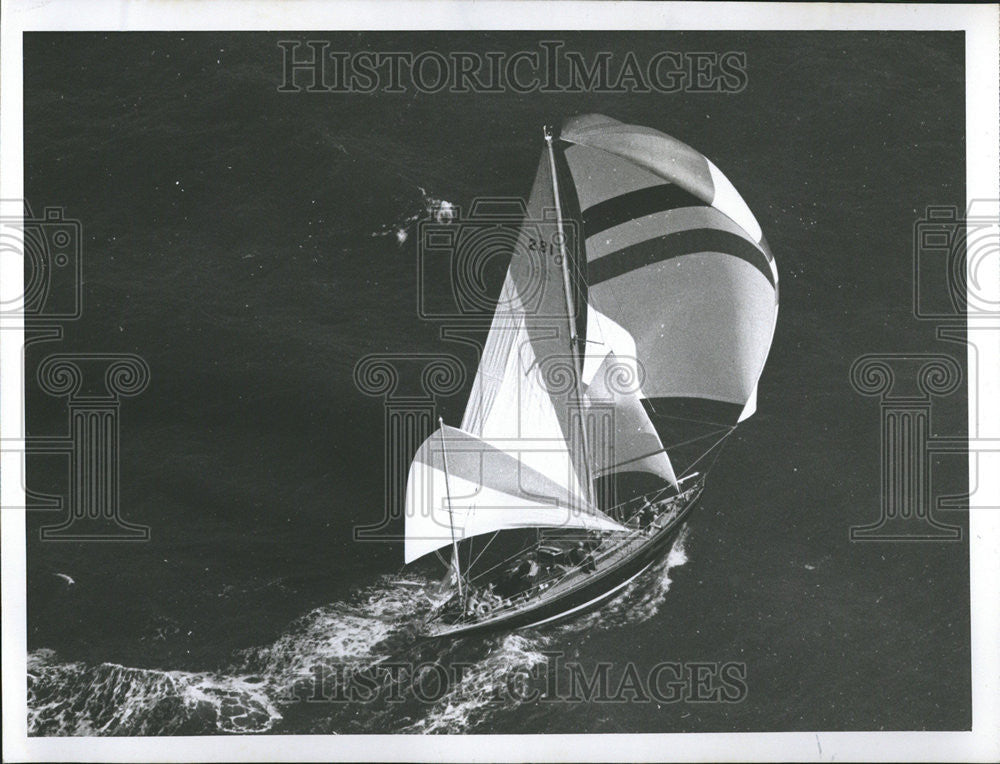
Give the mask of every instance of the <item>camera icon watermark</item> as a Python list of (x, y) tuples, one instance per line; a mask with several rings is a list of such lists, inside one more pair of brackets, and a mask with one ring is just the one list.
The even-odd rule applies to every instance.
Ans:
[[(47, 206), (37, 216), (26, 200), (0, 200), (0, 251), (9, 267), (12, 259), (22, 278), (5, 280), (0, 291), (0, 322), (9, 342), (16, 336), (20, 344), (21, 377), (27, 390), (34, 386), (48, 395), (66, 400), (67, 426), (64, 434), (27, 434), (23, 420), (5, 429), (0, 450), (4, 458), (4, 474), (16, 476), (24, 493), (24, 504), (10, 509), (63, 513), (62, 522), (40, 528), (41, 540), (86, 541), (149, 540), (150, 528), (124, 519), (119, 506), (121, 433), (120, 416), (121, 400), (144, 392), (151, 374), (144, 359), (132, 353), (52, 353), (35, 362), (28, 350), (63, 338), (64, 324), (83, 317), (82, 222), (67, 216), (63, 207)], [(54, 456), (65, 464), (65, 489), (60, 493), (46, 493), (35, 489), (29, 480), (29, 458)]]
[[(928, 206), (913, 228), (913, 315), (919, 321), (934, 322), (937, 339), (962, 346), (961, 355), (894, 352), (866, 354), (856, 359), (850, 370), (850, 380), (855, 392), (880, 399), (881, 516), (874, 523), (850, 528), (850, 540), (914, 541), (962, 539), (962, 527), (941, 521), (938, 511), (986, 507), (977, 495), (984, 461), (1000, 452), (999, 433), (984, 431), (980, 399), (981, 347), (992, 347), (1000, 327), (1000, 294), (995, 271), (1000, 259), (1000, 224), (994, 200), (972, 200), (966, 209), (944, 205)], [(949, 454), (969, 457), (970, 486), (957, 495), (940, 495), (931, 482), (934, 461)], [(936, 400), (962, 391), (967, 391), (969, 432), (941, 435), (931, 422)]]
[(936, 322), (959, 319), (974, 321), (986, 318), (1000, 318), (1000, 299), (988, 292), (996, 286), (996, 265), (1000, 249), (1000, 222), (991, 210), (994, 205), (986, 200), (973, 200), (965, 211), (955, 206), (929, 206), (914, 227), (913, 286), (913, 308), (916, 319)]
[(23, 318), (29, 323), (65, 321), (79, 319), (82, 311), (82, 238), (80, 221), (66, 217), (61, 207), (45, 207), (41, 215), (35, 215), (24, 200), (0, 200), (0, 256), (17, 259), (24, 272), (23, 282), (6, 282), (0, 289), (0, 319)]
[[(464, 323), (489, 321), (497, 309), (515, 308), (536, 319), (548, 318), (565, 320), (565, 314), (547, 315), (545, 306), (551, 303), (549, 290), (563, 290), (562, 280), (548, 276), (553, 272), (546, 261), (551, 260), (561, 267), (562, 250), (573, 254), (581, 243), (579, 223), (574, 220), (559, 220), (555, 209), (543, 209), (539, 215), (531, 216), (523, 199), (515, 197), (483, 197), (473, 201), (467, 212), (457, 206), (448, 220), (428, 219), (418, 223), (417, 255), (418, 267), (417, 281), (418, 315), (425, 320), (461, 319)], [(515, 260), (520, 268), (516, 294), (503, 290), (498, 298), (490, 277), (491, 268), (499, 275)]]

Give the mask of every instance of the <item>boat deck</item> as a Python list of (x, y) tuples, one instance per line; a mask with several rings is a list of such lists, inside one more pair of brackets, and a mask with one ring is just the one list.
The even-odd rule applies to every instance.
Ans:
[[(692, 487), (669, 499), (653, 503), (655, 516), (646, 529), (636, 528), (627, 534), (606, 534), (599, 545), (589, 553), (594, 562), (590, 570), (581, 565), (571, 566), (504, 600), (501, 604), (483, 613), (465, 613), (445, 622), (442, 611), (436, 613), (424, 624), (428, 636), (444, 636), (496, 628), (529, 626), (563, 617), (607, 598), (622, 588), (655, 561), (656, 555), (647, 560), (649, 553), (658, 551), (674, 533), (700, 495), (703, 488), (703, 482), (700, 478)], [(584, 589), (596, 596), (581, 603), (567, 602)], [(631, 577), (618, 575), (622, 568), (628, 567), (637, 560), (643, 562)], [(560, 609), (557, 604), (567, 599), (566, 608)], [(553, 610), (555, 614), (550, 617), (546, 613)]]

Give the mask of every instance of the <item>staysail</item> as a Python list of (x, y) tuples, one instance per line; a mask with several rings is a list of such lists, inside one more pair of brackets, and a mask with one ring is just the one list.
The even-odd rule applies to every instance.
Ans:
[(596, 478), (619, 472), (646, 472), (654, 475), (676, 488), (678, 484), (667, 452), (642, 404), (633, 363), (620, 363), (614, 351), (607, 355), (588, 386), (586, 396), (591, 422), (601, 423), (600, 410), (607, 410), (611, 415), (603, 421), (610, 421), (611, 431), (590, 440), (594, 444), (591, 450), (592, 476)]
[(421, 445), (410, 467), (406, 495), (406, 530), (404, 555), (406, 563), (460, 540), (501, 530), (544, 527), (615, 531), (624, 528), (562, 485), (528, 466), (523, 459), (524, 442), (517, 439), (486, 441), (457, 428), (442, 426)]

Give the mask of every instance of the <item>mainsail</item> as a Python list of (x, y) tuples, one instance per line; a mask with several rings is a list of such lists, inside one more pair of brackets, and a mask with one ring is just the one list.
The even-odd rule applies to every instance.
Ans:
[(644, 472), (677, 489), (670, 451), (648, 412), (663, 413), (731, 427), (754, 412), (757, 381), (769, 349), (777, 314), (777, 269), (758, 224), (727, 178), (699, 152), (664, 134), (595, 114), (569, 120), (556, 141), (548, 138), (460, 429), (442, 426), (422, 444), (410, 468), (406, 496), (406, 562), (475, 535), (516, 528), (558, 527), (613, 531), (625, 529), (598, 508), (593, 498), (593, 479), (625, 472)]
[(547, 153), (542, 156), (515, 247), (463, 420), (462, 429), (478, 437), (522, 440), (526, 444), (520, 459), (533, 468), (566, 486), (574, 496), (589, 497), (589, 487), (580, 429), (579, 368), (568, 326), (576, 307), (569, 304), (556, 238), (571, 230), (562, 226), (556, 216), (555, 183)]

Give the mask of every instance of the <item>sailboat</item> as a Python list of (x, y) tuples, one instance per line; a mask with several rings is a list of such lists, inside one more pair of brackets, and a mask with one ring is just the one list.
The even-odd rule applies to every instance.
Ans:
[(556, 134), (546, 126), (539, 165), (460, 427), (440, 425), (417, 449), (409, 470), (405, 499), (405, 562), (409, 564), (433, 554), (445, 567), (444, 593), (423, 625), (424, 636), (439, 637), (539, 626), (595, 608), (612, 598), (661, 559), (703, 493), (707, 473), (728, 436), (756, 410), (757, 387), (773, 337), (778, 309), (778, 275), (774, 259), (756, 219), (727, 177), (700, 152), (657, 130), (590, 113), (569, 119)]

